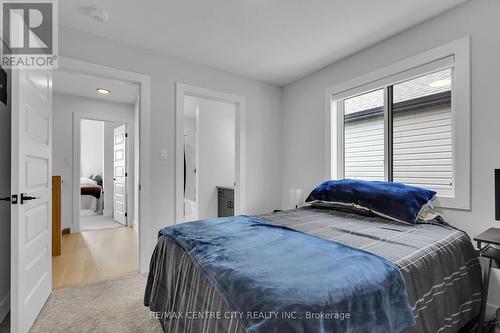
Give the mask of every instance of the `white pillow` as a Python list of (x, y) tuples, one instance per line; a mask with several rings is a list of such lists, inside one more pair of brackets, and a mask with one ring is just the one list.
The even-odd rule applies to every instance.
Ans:
[(434, 199), (433, 199), (423, 206), (419, 213), (418, 218), (418, 220), (425, 222), (427, 222), (438, 219), (443, 220), (444, 220), (443, 216), (434, 208), (433, 203)]
[(81, 177), (80, 180), (80, 184), (82, 185), (86, 185), (93, 186), (97, 185), (97, 182), (89, 178), (85, 177)]

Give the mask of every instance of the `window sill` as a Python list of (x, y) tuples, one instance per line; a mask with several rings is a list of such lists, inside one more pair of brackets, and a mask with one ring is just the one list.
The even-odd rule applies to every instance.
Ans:
[(445, 197), (441, 197), (437, 196), (433, 204), (435, 207), (440, 208), (448, 209), (465, 210), (470, 210), (470, 200), (469, 198), (465, 196)]

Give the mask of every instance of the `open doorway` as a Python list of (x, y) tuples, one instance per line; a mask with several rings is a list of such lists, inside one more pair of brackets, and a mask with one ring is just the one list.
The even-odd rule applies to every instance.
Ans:
[[(10, 322), (12, 331), (28, 331), (53, 289), (62, 287), (57, 277), (64, 276), (68, 285), (97, 281), (127, 274), (128, 266), (133, 273), (139, 268), (141, 272), (147, 272), (150, 250), (154, 245), (149, 232), (150, 181), (148, 177), (150, 168), (150, 76), (63, 57), (59, 57), (59, 69), (84, 76), (95, 76), (113, 81), (136, 84), (138, 94), (133, 102), (134, 110), (133, 132), (138, 134), (133, 141), (134, 150), (142, 153), (133, 160), (136, 171), (140, 169), (140, 177), (134, 177), (133, 188), (142, 188), (133, 205), (140, 219), (135, 219), (133, 228), (117, 228), (85, 232), (89, 237), (82, 237), (71, 210), (68, 218), (62, 218), (63, 228), (73, 232), (67, 235), (69, 242), (63, 248), (63, 253), (69, 249), (74, 252), (65, 256), (55, 254), (53, 240), (61, 235), (61, 226), (54, 228), (54, 211), (61, 203), (55, 201), (54, 192), (62, 187), (61, 204), (71, 208), (74, 201), (79, 202), (79, 140), (76, 154), (71, 153), (75, 148), (73, 132), (80, 133), (80, 127), (75, 125), (75, 118), (79, 122), (83, 113), (93, 112), (97, 115), (102, 114), (95, 103), (63, 103), (68, 100), (69, 93), (54, 93), (53, 80), (56, 71), (45, 70), (8, 72), (10, 78), (7, 110), (12, 111), (2, 119), (2, 124), (11, 124), (10, 185), (10, 195), (4, 202), (10, 201), (10, 289), (5, 298), (1, 295), (2, 317), (6, 310), (5, 303), (10, 305)], [(90, 236), (109, 230), (120, 230), (123, 234), (115, 233), (113, 237)], [(57, 102), (61, 117), (56, 120), (53, 116)], [(54, 186), (56, 180), (52, 177), (65, 172), (64, 177), (58, 177), (59, 186)], [(64, 130), (62, 135), (55, 137), (55, 128)], [(55, 159), (64, 169), (54, 170)], [(76, 81), (66, 85), (73, 88), (80, 88)], [(80, 106), (79, 110), (71, 110), (71, 106)], [(53, 151), (60, 151), (63, 155), (56, 155)], [(53, 99), (58, 94), (63, 99)], [(79, 209), (74, 213), (79, 217)], [(57, 142), (59, 149), (53, 147)], [(102, 244), (113, 246), (106, 248)], [(3, 269), (5, 261), (1, 259)], [(3, 176), (5, 169), (0, 169)]]
[(138, 271), (138, 213), (138, 185), (139, 172), (135, 158), (140, 154), (138, 140), (139, 86), (134, 83), (78, 72), (61, 69), (54, 72), (53, 85), (53, 145), (52, 149), (53, 163), (53, 175), (61, 178), (63, 183), (61, 187), (62, 229), (69, 231), (63, 234), (61, 241), (61, 255), (53, 257), (52, 278), (52, 288), (56, 289), (83, 283), (90, 283), (125, 275)]
[(176, 223), (196, 220), (230, 216), (244, 213), (245, 162), (245, 101), (243, 97), (178, 83), (177, 88), (176, 161)]
[(223, 102), (195, 96), (184, 96), (184, 103), (184, 221), (222, 217), (233, 216), (235, 200), (235, 135), (236, 107), (234, 103)]
[(127, 202), (129, 186), (127, 182), (128, 176), (128, 155), (127, 124), (117, 121), (105, 121), (85, 119), (80, 120), (80, 132), (81, 136), (80, 143), (80, 231), (99, 230), (127, 226)]

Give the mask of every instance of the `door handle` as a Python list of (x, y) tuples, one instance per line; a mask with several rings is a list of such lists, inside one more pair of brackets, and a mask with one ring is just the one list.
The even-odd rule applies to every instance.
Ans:
[(11, 196), (2, 197), (1, 196), (0, 201), (7, 201), (12, 203), (13, 204), (17, 204), (18, 198), (18, 196), (17, 195), (13, 195)]
[(25, 195), (24, 193), (21, 193), (20, 204), (22, 204), (25, 202), (23, 201), (28, 201), (38, 199), (40, 198), (37, 197)]

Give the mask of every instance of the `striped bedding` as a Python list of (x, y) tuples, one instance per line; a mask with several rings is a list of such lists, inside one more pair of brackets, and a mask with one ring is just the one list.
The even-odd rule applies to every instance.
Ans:
[[(327, 209), (304, 208), (288, 211), (257, 216), (271, 222), (374, 253), (394, 262), (399, 268), (405, 281), (409, 299), (417, 325), (403, 331), (406, 333), (421, 332), (456, 332), (479, 314), (481, 302), (481, 273), (477, 254), (466, 234), (450, 227), (429, 224), (407, 225), (376, 217), (366, 217)], [(165, 332), (198, 332), (202, 333), (245, 332), (237, 317), (198, 267), (181, 248), (166, 237), (160, 237), (152, 257), (144, 301), (160, 320)]]

